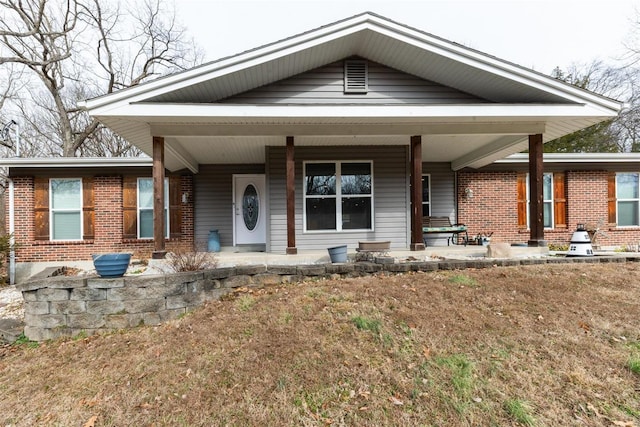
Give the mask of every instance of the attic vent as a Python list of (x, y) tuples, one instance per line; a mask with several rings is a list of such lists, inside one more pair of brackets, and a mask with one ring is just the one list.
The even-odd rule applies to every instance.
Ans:
[(368, 69), (366, 60), (346, 60), (344, 64), (344, 93), (367, 93), (368, 89)]

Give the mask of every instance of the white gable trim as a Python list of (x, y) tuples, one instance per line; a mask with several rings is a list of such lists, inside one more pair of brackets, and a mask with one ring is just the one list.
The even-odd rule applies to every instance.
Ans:
[(137, 102), (208, 80), (236, 72), (292, 54), (301, 50), (311, 48), (341, 37), (345, 37), (366, 28), (366, 24), (359, 20), (355, 22), (345, 21), (335, 23), (336, 27), (330, 26), (325, 27), (274, 43), (234, 56), (209, 63), (175, 74), (144, 83), (138, 86), (124, 89), (115, 93), (78, 103), (81, 107), (90, 110), (125, 100), (129, 102)]
[(579, 88), (548, 76), (486, 54), (411, 28), (385, 20), (379, 24), (379, 31), (388, 36), (397, 39), (451, 59), (477, 69), (487, 71), (505, 78), (552, 93), (574, 102), (592, 102), (617, 111), (622, 107), (620, 102)]
[[(350, 50), (336, 54), (336, 60), (349, 55), (360, 55), (366, 57), (366, 51), (360, 51), (357, 35), (361, 32), (371, 31), (441, 56), (469, 67), (469, 72), (481, 70), (495, 75), (563, 98), (570, 102), (582, 103), (587, 102), (618, 112), (621, 107), (621, 103), (581, 89), (544, 75), (414, 29), (388, 20), (374, 14), (366, 13), (303, 34), (225, 59), (211, 63), (183, 72), (111, 94), (80, 103), (81, 107), (91, 111), (102, 107), (115, 106), (120, 103), (138, 102), (223, 76), (242, 71), (307, 49), (311, 49), (342, 38), (351, 42)], [(291, 70), (294, 75), (308, 70)]]

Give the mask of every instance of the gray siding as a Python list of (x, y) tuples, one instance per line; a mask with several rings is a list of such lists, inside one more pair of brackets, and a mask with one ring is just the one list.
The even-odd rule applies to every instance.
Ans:
[(195, 209), (194, 215), (195, 241), (198, 243), (207, 241), (210, 229), (219, 229), (220, 241), (222, 246), (233, 246), (233, 219), (232, 214), (233, 174), (261, 174), (265, 172), (264, 165), (225, 165), (200, 165), (199, 173), (194, 176), (194, 187)]
[[(452, 224), (457, 223), (455, 182), (455, 172), (452, 171), (449, 163), (423, 163), (423, 173), (431, 176), (431, 216), (448, 216)], [(447, 245), (446, 239), (447, 235), (441, 235), (444, 237), (435, 239), (435, 235), (427, 242), (429, 246), (440, 245)]]
[[(390, 240), (393, 248), (408, 248), (410, 241), (409, 167), (407, 146), (388, 146), (342, 147), (296, 147), (296, 245), (300, 250), (325, 248), (346, 243), (352, 251), (360, 240)], [(368, 232), (313, 233), (305, 233), (303, 229), (302, 164), (307, 160), (372, 160), (374, 173), (374, 231)], [(233, 246), (232, 190), (232, 174), (256, 174), (265, 173), (265, 165), (201, 165), (199, 172), (194, 177), (195, 217), (195, 242), (207, 242), (209, 229), (218, 229), (222, 246)], [(267, 228), (267, 251), (284, 253), (286, 246), (285, 147), (267, 147), (267, 164), (266, 168), (268, 209)], [(456, 222), (455, 195), (455, 174), (447, 163), (423, 163), (423, 172), (431, 175), (432, 215), (449, 216), (452, 222)], [(429, 244), (446, 244), (446, 239)]]
[[(409, 247), (408, 206), (409, 173), (408, 168), (408, 146), (381, 146), (351, 147), (336, 146), (332, 147), (295, 147), (296, 171), (295, 189), (296, 193), (295, 209), (296, 223), (296, 247), (301, 250), (313, 249), (317, 250), (339, 245), (347, 244), (350, 249), (354, 249), (360, 240), (391, 240), (391, 248), (405, 248)], [(302, 186), (303, 161), (309, 160), (373, 160), (374, 232), (305, 233), (303, 229), (303, 201)], [(267, 184), (269, 196), (270, 216), (269, 228), (270, 232), (267, 250), (271, 252), (285, 252), (286, 246), (285, 148), (281, 147), (267, 147)]]
[(373, 62), (369, 62), (369, 91), (365, 94), (344, 94), (343, 61), (339, 61), (311, 71), (231, 97), (219, 102), (239, 104), (277, 104), (281, 103), (292, 104), (348, 104), (442, 104), (487, 102), (480, 98), (442, 85), (407, 74)]
[(455, 181), (455, 172), (451, 170), (449, 163), (423, 163), (423, 173), (431, 175), (431, 216), (448, 216), (453, 224), (457, 221), (456, 216)]

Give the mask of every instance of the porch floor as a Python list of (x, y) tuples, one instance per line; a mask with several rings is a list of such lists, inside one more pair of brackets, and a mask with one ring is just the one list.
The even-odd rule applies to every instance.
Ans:
[[(297, 265), (331, 263), (330, 258), (327, 250), (299, 250), (297, 255), (288, 255), (279, 253), (259, 252), (242, 252), (236, 248), (224, 247), (216, 255), (219, 267), (225, 267), (241, 265)], [(425, 261), (439, 258), (459, 260), (479, 258), (484, 258), (487, 254), (487, 246), (438, 246), (428, 247), (422, 251), (412, 251), (408, 249), (392, 249), (386, 252), (385, 255), (394, 258), (395, 262), (410, 261)], [(547, 247), (511, 247), (513, 258), (522, 258), (548, 256), (549, 252)], [(357, 253), (354, 249), (349, 249), (347, 253), (349, 263), (355, 261)]]

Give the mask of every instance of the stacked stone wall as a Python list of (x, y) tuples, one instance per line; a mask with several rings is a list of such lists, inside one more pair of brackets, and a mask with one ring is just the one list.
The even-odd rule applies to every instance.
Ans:
[(40, 341), (84, 333), (89, 335), (144, 325), (157, 325), (180, 316), (210, 300), (215, 300), (239, 287), (259, 287), (289, 283), (312, 279), (354, 277), (372, 274), (399, 274), (409, 272), (424, 272), (470, 268), (484, 268), (552, 263), (581, 262), (614, 262), (639, 261), (639, 257), (611, 256), (585, 258), (544, 258), (453, 260), (393, 263), (365, 262), (334, 264), (265, 266), (261, 265), (220, 268), (203, 271), (162, 275), (144, 275), (110, 279), (67, 277), (52, 277), (23, 284), (16, 287), (22, 292), (25, 302), (25, 336), (34, 341)]

